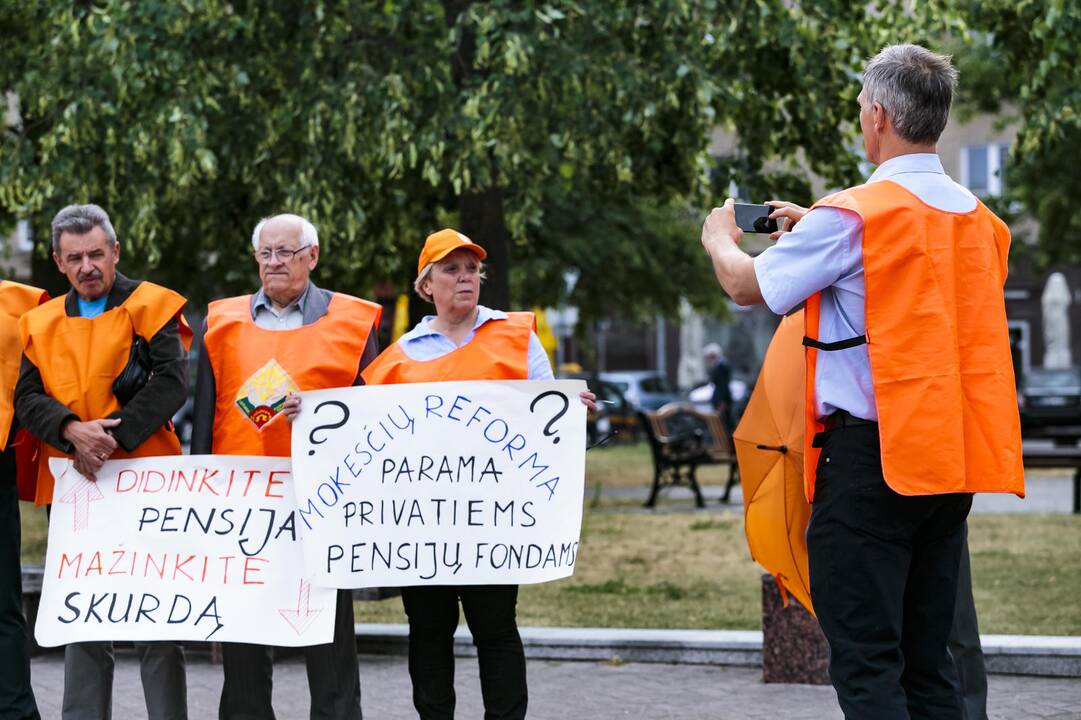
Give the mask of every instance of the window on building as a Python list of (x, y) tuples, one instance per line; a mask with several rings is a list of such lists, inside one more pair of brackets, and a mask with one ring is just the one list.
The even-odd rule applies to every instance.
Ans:
[(25, 220), (20, 220), (17, 225), (16, 230), (16, 238), (15, 247), (17, 251), (24, 252), (31, 252), (33, 249), (33, 240), (30, 222)]
[(989, 144), (967, 145), (962, 147), (961, 156), (961, 182), (976, 194), (984, 196), (1001, 196), (1005, 189), (1004, 175), (1009, 147), (1002, 143), (993, 143)]
[(1004, 193), (1007, 187), (1006, 182), (1006, 176), (1007, 160), (1009, 152), (1009, 146), (1001, 143), (998, 147), (998, 157), (999, 163), (997, 176), (999, 184), (999, 194)]

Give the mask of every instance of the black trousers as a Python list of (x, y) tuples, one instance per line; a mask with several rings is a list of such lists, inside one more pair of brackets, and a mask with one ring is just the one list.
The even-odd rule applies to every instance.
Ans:
[(836, 429), (817, 438), (821, 447), (815, 497), (807, 533), (812, 601), (831, 651), (829, 672), (845, 717), (854, 720), (961, 720), (957, 673), (946, 645), (953, 624), (965, 519), (971, 506), (971, 494), (903, 496), (890, 489), (883, 480), (876, 424)]
[[(362, 720), (358, 657), (356, 650), (352, 590), (338, 590), (333, 642), (303, 648), (311, 698), (310, 720)], [(275, 720), (272, 703), (273, 647), (242, 643), (223, 643), (224, 682), (219, 708), (219, 720)]]
[(487, 586), (423, 586), (402, 588), (402, 599), (409, 623), (409, 670), (413, 688), (413, 700), (421, 720), (448, 720), (454, 717), (455, 706), (453, 637), (459, 621), (459, 599), (477, 651), (485, 720), (520, 720), (525, 717), (528, 702), (524, 651), (516, 622), (517, 585), (491, 585)]
[(981, 643), (972, 587), (971, 565), (967, 540), (967, 527), (966, 523), (965, 538), (959, 570), (958, 593), (953, 625), (948, 643), (959, 677), (963, 715), (963, 720), (987, 720), (987, 698), (988, 688), (985, 662)]
[(0, 720), (21, 720), (40, 717), (31, 686), (29, 659), (27, 649), (27, 625), (22, 610), (21, 565), (20, 561), (21, 533), (14, 449), (9, 447), (0, 454)]

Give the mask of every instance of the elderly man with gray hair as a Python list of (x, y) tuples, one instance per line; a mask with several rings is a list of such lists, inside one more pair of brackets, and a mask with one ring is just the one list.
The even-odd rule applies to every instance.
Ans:
[(813, 505), (807, 535), (812, 603), (831, 648), (830, 675), (846, 718), (911, 719), (961, 719), (957, 673), (946, 646), (954, 620), (967, 517), (974, 492), (1024, 493), (1019, 422), (1003, 292), (1010, 236), (1007, 226), (966, 189), (945, 175), (935, 147), (946, 124), (958, 74), (948, 58), (912, 44), (885, 47), (865, 68), (858, 115), (868, 161), (879, 165), (867, 183), (824, 198), (810, 210), (778, 201), (772, 214), (797, 223), (755, 259), (742, 252), (731, 200), (706, 218), (701, 238), (719, 282), (738, 304), (763, 303), (780, 315), (805, 302), (806, 406), (805, 491)]
[[(361, 373), (378, 354), (377, 331), (382, 310), (378, 304), (319, 288), (310, 279), (320, 255), (319, 235), (311, 222), (297, 215), (281, 214), (258, 222), (251, 239), (262, 286), (253, 294), (215, 301), (209, 305), (197, 380), (191, 453), (289, 457), (292, 451), (289, 418), (290, 398), (296, 392), (362, 384)], [(304, 648), (311, 699), (311, 717), (327, 720), (360, 720), (362, 715), (358, 662), (355, 643), (352, 591), (338, 591), (333, 643)], [(223, 647), (224, 683), (218, 712), (221, 720), (272, 720), (272, 647), (228, 642)]]
[[(19, 423), (41, 441), (35, 500), (38, 505), (53, 502), (53, 479), (49, 469), (49, 457), (72, 458), (76, 470), (93, 481), (105, 460), (150, 456), (179, 455), (182, 449), (169, 421), (187, 397), (186, 353), (193, 336), (181, 313), (187, 301), (175, 292), (149, 282), (129, 279), (117, 272), (121, 248), (107, 213), (97, 204), (66, 206), (52, 221), (53, 260), (71, 284), (71, 291), (24, 314), (19, 321), (24, 353), (14, 399)], [(113, 647), (111, 642), (79, 642), (66, 646), (62, 717), (66, 720), (108, 720), (112, 716)], [(149, 720), (183, 720), (187, 717), (185, 662), (179, 642), (136, 642)]]

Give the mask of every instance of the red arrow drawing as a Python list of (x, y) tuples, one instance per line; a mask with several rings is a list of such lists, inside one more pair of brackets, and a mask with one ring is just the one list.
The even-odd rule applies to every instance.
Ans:
[(302, 579), (299, 588), (298, 601), (296, 609), (279, 609), (279, 613), (293, 628), (298, 635), (302, 635), (311, 625), (322, 611), (321, 609), (311, 609), (310, 604), (311, 585)]
[(56, 502), (73, 504), (74, 526), (74, 531), (78, 532), (89, 527), (89, 506), (91, 502), (103, 499), (103, 495), (95, 483), (82, 477), (73, 487)]

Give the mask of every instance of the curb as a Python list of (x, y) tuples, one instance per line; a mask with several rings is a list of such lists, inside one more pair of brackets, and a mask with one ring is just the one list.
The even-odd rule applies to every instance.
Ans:
[[(762, 633), (758, 631), (521, 627), (520, 631), (527, 658), (560, 661), (593, 661), (690, 664), (744, 667), (762, 667)], [(980, 635), (988, 672), (994, 674), (1081, 678), (1081, 637), (1070, 636)], [(356, 624), (357, 645), (360, 652), (376, 654), (406, 654), (408, 645), (408, 626), (403, 624)], [(455, 634), (455, 655), (462, 657), (472, 657), (476, 655), (468, 629), (461, 626)]]

